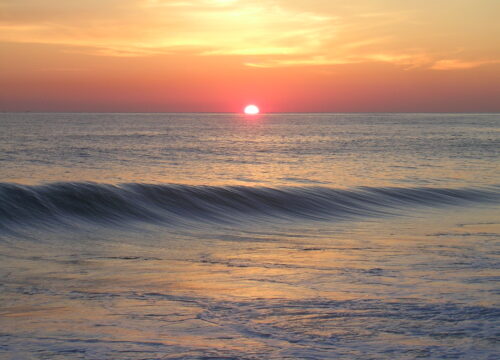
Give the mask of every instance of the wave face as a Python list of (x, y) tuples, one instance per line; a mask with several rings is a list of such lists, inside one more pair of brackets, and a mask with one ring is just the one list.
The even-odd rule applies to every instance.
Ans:
[(495, 202), (500, 200), (499, 186), (482, 189), (363, 187), (345, 190), (322, 187), (270, 187), (159, 185), (135, 183), (115, 185), (92, 183), (55, 183), (44, 185), (28, 186), (9, 183), (0, 183), (0, 229), (8, 229), (21, 226), (38, 226), (73, 225), (80, 222), (107, 224), (121, 224), (129, 222), (144, 222), (173, 225), (194, 221), (222, 223), (237, 223), (247, 221), (271, 221), (281, 219), (303, 219), (318, 220), (349, 219), (353, 217), (395, 214), (400, 209), (421, 206), (459, 205), (474, 202)]

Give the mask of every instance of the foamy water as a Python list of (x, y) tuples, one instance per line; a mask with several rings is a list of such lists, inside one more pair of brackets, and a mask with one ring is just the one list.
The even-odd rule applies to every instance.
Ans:
[(500, 115), (492, 114), (301, 114), (246, 116), (222, 114), (0, 114), (0, 357), (10, 359), (402, 359), (428, 358), (495, 359), (498, 353), (500, 196), (499, 183)]

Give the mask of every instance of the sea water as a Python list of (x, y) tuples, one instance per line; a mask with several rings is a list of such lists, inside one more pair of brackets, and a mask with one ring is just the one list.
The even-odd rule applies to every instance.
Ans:
[(0, 359), (496, 359), (499, 352), (500, 179), (499, 175), (500, 114), (269, 114), (250, 116), (231, 114), (162, 114), (4, 113), (0, 115)]

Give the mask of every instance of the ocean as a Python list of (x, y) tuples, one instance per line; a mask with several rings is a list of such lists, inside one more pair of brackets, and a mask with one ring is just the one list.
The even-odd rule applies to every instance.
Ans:
[(500, 333), (500, 114), (265, 114), (254, 116), (227, 114), (0, 113), (0, 359), (498, 359)]

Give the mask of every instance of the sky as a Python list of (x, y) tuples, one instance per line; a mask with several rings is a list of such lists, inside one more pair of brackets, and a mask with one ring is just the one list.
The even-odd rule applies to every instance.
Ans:
[(265, 112), (500, 112), (500, 0), (127, 0), (0, 0), (0, 111), (102, 111), (139, 112), (241, 112), (245, 105), (255, 103)]

